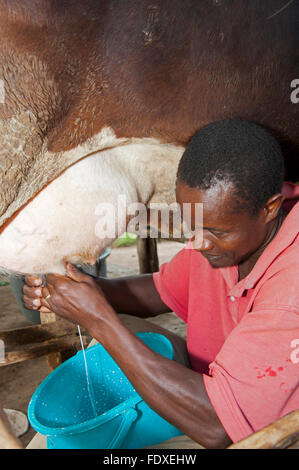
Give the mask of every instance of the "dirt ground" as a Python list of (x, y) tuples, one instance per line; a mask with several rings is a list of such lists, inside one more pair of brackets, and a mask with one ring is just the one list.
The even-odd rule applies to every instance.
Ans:
[[(0, 403), (2, 407), (16, 409), (26, 413), (29, 401), (35, 390), (48, 374), (47, 366), (45, 357), (30, 360), (9, 366), (0, 367)], [(117, 277), (138, 274), (138, 260), (136, 246), (113, 248), (110, 255), (107, 259), (107, 277)], [(9, 286), (0, 287), (0, 325), (1, 331), (29, 326), (31, 325), (21, 313)], [(151, 319), (151, 321), (172, 331), (183, 337), (186, 337), (186, 326), (175, 314), (169, 313)], [(158, 243), (158, 252), (160, 265), (173, 257), (183, 247), (182, 243), (164, 241)], [(21, 437), (21, 441), (25, 448), (36, 432), (30, 427), (27, 433)]]

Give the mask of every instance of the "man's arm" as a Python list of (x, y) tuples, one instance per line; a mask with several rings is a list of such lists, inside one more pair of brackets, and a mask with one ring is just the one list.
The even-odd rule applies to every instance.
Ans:
[(145, 318), (154, 316), (171, 311), (168, 306), (164, 304), (155, 286), (152, 274), (145, 274), (141, 275), (112, 279), (100, 278), (96, 280), (97, 283), (100, 287), (109, 303), (117, 313), (122, 313)]
[(202, 375), (174, 361), (168, 359), (153, 351), (122, 324), (118, 317), (113, 316), (112, 310), (108, 315), (109, 321), (104, 327), (102, 322), (94, 321), (89, 331), (93, 337), (100, 341), (121, 368), (140, 395), (152, 409), (191, 438), (206, 448), (226, 448), (232, 442), (222, 425), (212, 405), (205, 388)]

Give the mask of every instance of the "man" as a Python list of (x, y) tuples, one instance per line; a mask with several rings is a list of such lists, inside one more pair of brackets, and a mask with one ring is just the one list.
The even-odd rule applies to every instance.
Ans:
[[(298, 236), (299, 204), (295, 204), (299, 189), (290, 185), (285, 186), (294, 202), (288, 201), (289, 214), (284, 211), (285, 197), (282, 192), (284, 168), (280, 147), (269, 133), (255, 124), (239, 120), (224, 120), (207, 125), (196, 133), (189, 143), (179, 164), (176, 187), (176, 195), (178, 204), (191, 203), (191, 229), (195, 231), (195, 236), (170, 262), (163, 265), (158, 273), (116, 280), (102, 279), (96, 281), (67, 263), (68, 277), (48, 274), (46, 287), (41, 288), (41, 280), (28, 276), (23, 299), (27, 308), (47, 308), (84, 326), (108, 351), (123, 370), (138, 392), (153, 409), (191, 438), (207, 448), (222, 448), (245, 437), (297, 408), (299, 404), (298, 379), (299, 364), (294, 349), (295, 340), (299, 337), (299, 240)], [(149, 317), (173, 310), (187, 323), (187, 346), (191, 367), (162, 357), (149, 349), (123, 323), (117, 312), (140, 317)], [(196, 227), (195, 208), (196, 203), (203, 203), (203, 227)], [(196, 236), (202, 230), (202, 239)]]

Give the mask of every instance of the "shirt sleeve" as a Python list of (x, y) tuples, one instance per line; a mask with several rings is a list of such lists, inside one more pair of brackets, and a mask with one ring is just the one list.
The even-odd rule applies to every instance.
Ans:
[(175, 255), (170, 262), (163, 264), (160, 268), (159, 272), (153, 274), (153, 278), (155, 286), (163, 302), (184, 321), (187, 322), (188, 314), (189, 282), (189, 275), (190, 257), (192, 249), (190, 243)]
[(220, 420), (233, 442), (237, 442), (299, 407), (299, 391), (298, 387), (299, 367), (299, 313), (281, 308), (268, 309), (263, 306), (249, 313), (230, 334), (215, 359), (210, 365), (209, 375), (204, 375), (204, 383), (211, 402)]

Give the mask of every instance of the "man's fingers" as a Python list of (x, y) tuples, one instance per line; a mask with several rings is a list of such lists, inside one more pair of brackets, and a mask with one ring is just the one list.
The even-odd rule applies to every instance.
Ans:
[(41, 304), (41, 300), (40, 300), (42, 293), (42, 287), (29, 287), (29, 286), (25, 284), (23, 288), (23, 295), (24, 293), (23, 299), (24, 307), (30, 310), (36, 310), (40, 308)]
[(48, 295), (50, 294), (48, 284), (42, 288), (42, 297), (44, 297), (44, 298)]
[(26, 295), (26, 297), (34, 298), (43, 296), (42, 295), (42, 288), (40, 287), (29, 287), (28, 285), (24, 285), (23, 290), (24, 295)]
[(50, 311), (52, 311), (50, 306), (47, 300), (44, 300), (46, 299), (42, 297), (41, 300), (41, 305), (42, 309), (43, 307), (49, 310)]
[(91, 277), (85, 274), (81, 271), (74, 265), (69, 262), (66, 262), (65, 265), (67, 272), (67, 276), (71, 279), (77, 282), (87, 282), (90, 278)]
[(42, 290), (42, 294), (41, 303), (42, 307), (48, 308), (50, 312), (51, 310), (51, 308), (49, 304), (48, 300), (50, 300), (50, 298), (46, 299), (49, 294), (50, 296), (52, 291), (53, 293), (53, 289), (51, 285), (51, 287), (47, 285), (48, 286), (43, 287)]
[(32, 287), (37, 286), (42, 286), (43, 281), (40, 277), (32, 275), (29, 275), (25, 276), (25, 282), (28, 286)]
[(66, 283), (68, 283), (72, 282), (70, 278), (66, 276), (58, 274), (47, 274), (46, 277), (46, 285), (48, 288), (50, 292), (50, 293), (58, 287), (60, 287), (66, 285)]
[(48, 284), (46, 286), (42, 288), (42, 295), (43, 299), (47, 299), (45, 298), (49, 295), (51, 295), (50, 292)]
[(42, 313), (52, 313), (52, 311), (48, 308), (43, 306), (38, 310)]
[(68, 280), (67, 276), (59, 274), (50, 273), (46, 275), (46, 282), (49, 283), (53, 284), (59, 280), (61, 279), (66, 280)]
[(34, 299), (30, 297), (26, 296), (23, 297), (23, 301), (25, 308), (26, 308), (30, 310), (38, 310), (41, 305), (41, 299), (37, 298)]

